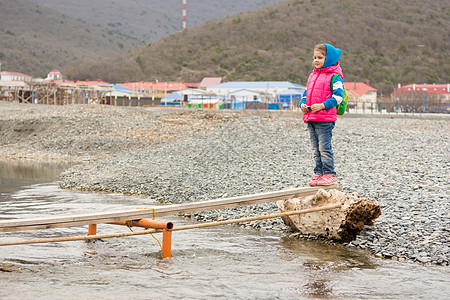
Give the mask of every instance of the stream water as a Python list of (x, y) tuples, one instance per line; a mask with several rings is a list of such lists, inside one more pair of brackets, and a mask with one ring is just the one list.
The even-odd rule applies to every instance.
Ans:
[[(450, 281), (449, 268), (441, 266), (425, 266), (414, 263), (380, 259), (362, 251), (348, 249), (341, 246), (331, 246), (318, 241), (308, 241), (288, 238), (284, 232), (258, 231), (231, 225), (173, 232), (172, 258), (162, 259), (158, 243), (151, 235), (108, 239), (92, 243), (80, 241), (59, 243), (34, 244), (0, 247), (0, 299), (175, 299), (357, 299), (448, 299), (450, 292)], [(0, 220), (127, 209), (139, 206), (151, 206), (158, 205), (151, 198), (101, 193), (91, 193), (60, 189), (57, 178), (66, 165), (6, 163), (0, 163)], [(79, 235), (87, 235), (87, 226), (67, 228), (5, 233), (0, 233), (0, 241)], [(128, 231), (126, 227), (99, 224), (98, 234)], [(170, 217), (162, 219), (172, 221), (176, 226), (195, 222), (188, 219), (179, 217)], [(161, 235), (156, 234), (155, 238), (162, 239)]]

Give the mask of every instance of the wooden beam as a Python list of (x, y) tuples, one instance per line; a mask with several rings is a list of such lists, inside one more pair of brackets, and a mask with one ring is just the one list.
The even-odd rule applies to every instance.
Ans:
[(151, 218), (195, 212), (243, 206), (254, 204), (277, 201), (283, 199), (288, 199), (298, 197), (302, 197), (315, 194), (321, 188), (326, 190), (339, 188), (336, 185), (324, 187), (304, 187), (243, 196), (188, 203), (169, 205), (138, 209), (75, 215), (56, 216), (22, 219), (4, 220), (0, 221), (0, 232), (7, 232), (29, 230), (55, 228), (78, 226), (92, 224), (119, 222), (130, 220), (136, 220), (144, 218)]

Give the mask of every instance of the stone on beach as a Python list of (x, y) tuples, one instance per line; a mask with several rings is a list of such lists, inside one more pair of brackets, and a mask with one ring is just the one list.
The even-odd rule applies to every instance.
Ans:
[(327, 191), (320, 189), (315, 195), (278, 201), (277, 204), (280, 211), (283, 212), (328, 206), (334, 204), (343, 204), (340, 208), (329, 210), (318, 211), (305, 214), (291, 215), (282, 217), (284, 223), (293, 230), (298, 231), (304, 234), (311, 234), (342, 242), (349, 242), (355, 239), (357, 235), (364, 229), (364, 225), (368, 225), (373, 226), (375, 219), (381, 215), (381, 211), (380, 206), (369, 199), (364, 198), (355, 193), (344, 193), (335, 189)]

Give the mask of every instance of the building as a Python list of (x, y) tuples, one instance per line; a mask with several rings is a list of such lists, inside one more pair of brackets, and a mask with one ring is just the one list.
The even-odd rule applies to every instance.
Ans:
[(240, 90), (252, 91), (260, 94), (261, 101), (272, 101), (276, 96), (280, 92), (289, 89), (304, 89), (304, 86), (289, 82), (285, 81), (262, 81), (248, 82), (232, 81), (230, 82), (222, 83), (220, 84), (206, 87), (206, 91), (213, 94), (223, 96), (230, 98), (233, 93)]
[(198, 87), (200, 89), (205, 89), (210, 86), (217, 85), (223, 83), (223, 78), (219, 77), (205, 77), (201, 82)]
[(415, 95), (422, 100), (424, 94), (437, 100), (442, 103), (450, 103), (450, 84), (448, 83), (446, 84), (413, 84), (402, 86), (399, 84), (398, 88), (394, 89), (394, 91), (391, 96), (394, 102), (400, 102), (406, 100), (405, 98), (412, 99)]
[(56, 69), (52, 70), (52, 71), (48, 73), (47, 78), (46, 76), (45, 80), (53, 80), (58, 81), (62, 80), (62, 73)]
[(27, 75), (22, 73), (16, 72), (12, 72), (2, 71), (4, 72), (0, 72), (0, 80), (5, 81), (20, 81), (29, 82), (33, 80), (32, 76)]
[(364, 108), (369, 109), (376, 106), (377, 100), (377, 89), (374, 88), (365, 83), (361, 82), (344, 82), (345, 89), (349, 92), (349, 105), (354, 105), (354, 107), (360, 109)]
[(179, 105), (187, 105), (188, 107), (207, 108), (220, 108), (225, 99), (213, 95), (209, 95), (204, 91), (200, 89), (188, 89), (175, 92), (161, 99), (161, 104), (169, 106), (170, 105), (174, 106)]
[(293, 110), (298, 108), (301, 100), (305, 91), (306, 87), (303, 88), (305, 89), (289, 89), (279, 92), (274, 99), (274, 102), (281, 103), (283, 107), (283, 109), (288, 109)]
[(234, 101), (239, 102), (243, 102), (254, 101), (261, 102), (262, 100), (262, 96), (261, 92), (245, 89), (240, 89), (242, 90), (237, 90), (229, 93), (228, 96)]
[(410, 106), (414, 110), (420, 112), (433, 112), (450, 113), (450, 84), (412, 84), (403, 86), (399, 85), (391, 95), (392, 101), (398, 106)]
[(100, 79), (99, 79), (95, 81), (85, 80), (86, 81), (77, 80), (73, 81), (67, 80), (45, 80), (49, 83), (62, 84), (66, 84), (80, 85), (101, 85), (110, 84)]
[(205, 96), (205, 92), (201, 90), (197, 89), (188, 88), (183, 90), (176, 91), (161, 99), (161, 103), (171, 102), (175, 102), (181, 104), (183, 101), (186, 102), (190, 101), (191, 98), (196, 97), (200, 97)]
[(146, 82), (140, 81), (142, 82), (126, 82), (121, 85), (131, 89), (142, 93), (148, 95), (156, 95), (164, 97), (173, 92), (190, 88), (194, 88), (198, 87), (198, 83), (174, 82)]

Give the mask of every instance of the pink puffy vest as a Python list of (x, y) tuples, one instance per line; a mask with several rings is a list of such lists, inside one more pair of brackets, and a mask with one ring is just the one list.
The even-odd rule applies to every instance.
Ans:
[[(306, 105), (310, 106), (317, 103), (322, 103), (332, 96), (332, 92), (330, 86), (331, 80), (334, 74), (339, 74), (343, 78), (342, 71), (338, 62), (336, 65), (323, 69), (314, 69), (313, 73), (311, 73), (308, 79), (307, 86), (307, 94)], [(319, 112), (313, 113), (311, 110), (307, 113), (303, 115), (303, 120), (306, 124), (306, 122), (310, 121), (333, 122), (337, 120), (336, 107), (333, 107), (329, 109), (320, 110)]]

